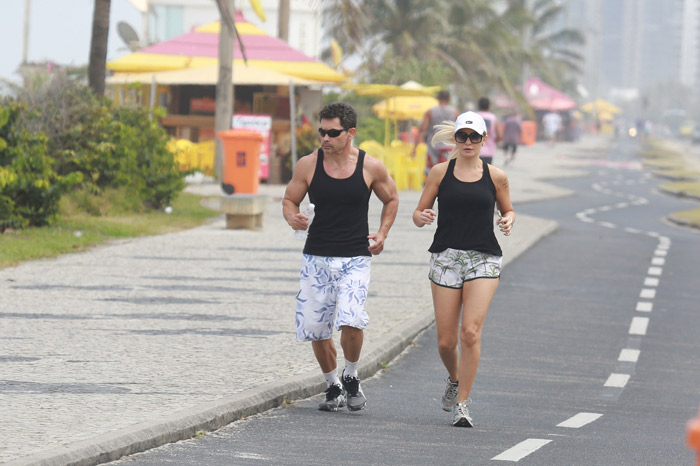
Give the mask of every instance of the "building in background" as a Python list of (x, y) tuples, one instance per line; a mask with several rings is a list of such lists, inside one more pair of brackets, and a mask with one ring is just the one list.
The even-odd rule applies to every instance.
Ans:
[(694, 90), (700, 83), (700, 0), (564, 0), (566, 12), (564, 19), (566, 26), (580, 29), (585, 33), (587, 42), (582, 51), (586, 63), (581, 83), (591, 95), (606, 98), (617, 96), (640, 96), (661, 85), (678, 84)]

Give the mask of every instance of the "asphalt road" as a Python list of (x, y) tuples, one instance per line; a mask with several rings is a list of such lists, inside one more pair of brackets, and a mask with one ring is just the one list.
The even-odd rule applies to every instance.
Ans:
[(234, 423), (214, 433), (122, 459), (111, 464), (160, 465), (292, 465), (351, 464), (356, 465), (497, 464), (502, 461), (530, 465), (690, 465), (695, 455), (684, 445), (686, 421), (696, 416), (700, 402), (700, 307), (698, 303), (700, 250), (700, 234), (664, 222), (666, 214), (690, 207), (695, 204), (658, 193), (654, 187), (660, 182), (638, 166), (633, 143), (621, 141), (589, 176), (556, 182), (577, 193), (569, 198), (516, 206), (519, 212), (557, 220), (561, 228), (523, 254), (505, 270), (485, 326), (481, 365), (472, 394), (475, 429), (454, 428), (439, 403), (446, 375), (436, 351), (434, 327), (417, 338), (413, 346), (376, 376), (363, 382), (369, 405), (364, 411), (329, 413), (316, 410), (320, 397), (303, 400)]

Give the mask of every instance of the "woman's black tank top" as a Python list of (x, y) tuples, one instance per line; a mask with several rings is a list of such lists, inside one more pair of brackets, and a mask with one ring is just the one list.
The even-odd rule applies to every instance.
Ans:
[(343, 179), (332, 178), (325, 171), (323, 166), (324, 152), (319, 147), (318, 151), (316, 168), (308, 190), (310, 202), (315, 203), (315, 215), (311, 224), (303, 252), (311, 255), (337, 257), (370, 256), (368, 234), (368, 210), (371, 191), (367, 186), (363, 174), (364, 151), (360, 149), (355, 170), (350, 177)]
[(473, 250), (501, 257), (502, 251), (494, 233), (494, 213), (496, 198), (496, 189), (489, 172), (489, 164), (483, 163), (483, 173), (480, 180), (473, 182), (464, 182), (457, 179), (454, 175), (455, 159), (449, 161), (447, 170), (439, 186), (438, 195), (438, 215), (437, 228), (434, 239), (428, 251), (436, 253), (443, 251), (448, 248), (463, 250)]

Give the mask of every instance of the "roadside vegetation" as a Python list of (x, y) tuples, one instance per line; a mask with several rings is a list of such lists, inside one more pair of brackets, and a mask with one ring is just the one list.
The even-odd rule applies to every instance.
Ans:
[[(700, 163), (696, 154), (690, 153), (683, 146), (671, 141), (658, 139), (650, 141), (644, 151), (640, 154), (644, 160), (644, 164), (655, 169), (654, 174), (660, 177), (674, 180), (660, 185), (659, 189), (665, 193), (681, 197), (687, 197), (700, 201)], [(667, 218), (676, 223), (700, 229), (700, 206), (698, 208), (670, 213)]]
[(14, 96), (0, 98), (0, 268), (28, 260), (81, 250), (112, 239), (169, 232), (198, 225), (217, 213), (200, 206), (200, 197), (181, 193), (185, 186), (184, 177), (189, 173), (180, 171), (166, 145), (169, 137), (144, 108), (114, 107), (108, 99), (96, 97), (92, 90), (65, 74), (57, 73), (49, 76), (40, 75), (15, 91)]

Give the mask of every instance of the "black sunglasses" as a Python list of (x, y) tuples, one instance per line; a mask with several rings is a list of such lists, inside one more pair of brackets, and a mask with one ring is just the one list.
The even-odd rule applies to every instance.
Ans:
[(346, 129), (335, 129), (325, 130), (319, 127), (318, 132), (321, 137), (325, 137), (327, 135), (331, 138), (335, 138), (339, 136), (342, 132), (346, 131)]
[(469, 139), (473, 143), (480, 143), (483, 139), (483, 135), (476, 132), (473, 132), (469, 134), (460, 131), (460, 132), (455, 133), (454, 137), (455, 137), (456, 142), (461, 143), (465, 143)]

